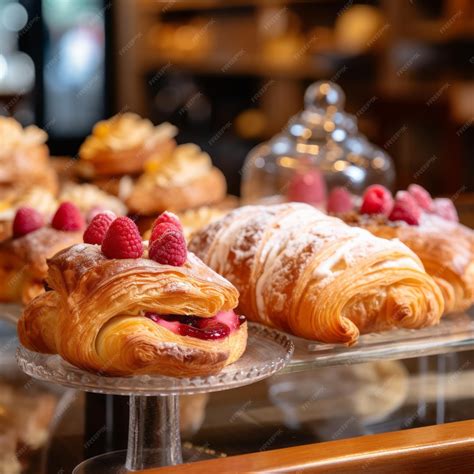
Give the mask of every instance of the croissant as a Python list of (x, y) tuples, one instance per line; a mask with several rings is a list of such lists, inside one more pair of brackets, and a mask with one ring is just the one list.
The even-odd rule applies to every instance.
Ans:
[(443, 311), (443, 298), (435, 282), (424, 270), (419, 258), (407, 247), (399, 242), (386, 240), (375, 237), (365, 230), (348, 226), (339, 219), (328, 216), (305, 204), (291, 203), (269, 206), (248, 206), (238, 209), (194, 234), (189, 247), (216, 271), (230, 280), (240, 291), (240, 309), (252, 320), (284, 330), (304, 338), (333, 343), (355, 344), (360, 333), (384, 330), (397, 327), (416, 328), (437, 324)]
[[(18, 324), (18, 332), (21, 343), (30, 350), (61, 355), (67, 361), (80, 368), (102, 374), (123, 376), (156, 373), (172, 376), (190, 376), (216, 373), (226, 365), (235, 362), (246, 349), (247, 325), (243, 317), (238, 318), (231, 310), (238, 304), (238, 291), (227, 281), (215, 273), (190, 252), (184, 266), (178, 267), (160, 264), (146, 258), (118, 260), (105, 258), (98, 245), (78, 244), (55, 255), (49, 262), (48, 284), (52, 289), (32, 301), (25, 309)], [(208, 337), (193, 335), (197, 330), (193, 322), (197, 319), (206, 325)], [(227, 328), (223, 338), (219, 332), (226, 324)]]
[(44, 227), (21, 237), (6, 239), (0, 243), (0, 302), (21, 302), (25, 304), (44, 291), (44, 283), (48, 269), (47, 260), (60, 250), (82, 241), (82, 232), (61, 231), (50, 227)]
[(345, 222), (365, 228), (376, 236), (389, 239), (397, 238), (411, 249), (421, 260), (426, 270), (437, 283), (443, 295), (445, 306), (445, 314), (467, 310), (474, 302), (474, 231), (456, 222), (451, 222), (433, 215), (424, 214), (419, 226), (410, 226), (403, 223), (390, 221), (382, 215), (371, 216), (354, 213), (350, 213), (341, 216)]

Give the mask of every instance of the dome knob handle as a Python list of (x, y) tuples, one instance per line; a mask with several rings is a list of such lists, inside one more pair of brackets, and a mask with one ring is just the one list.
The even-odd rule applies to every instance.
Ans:
[(336, 108), (338, 110), (343, 110), (345, 103), (345, 95), (341, 87), (334, 83), (329, 81), (317, 81), (309, 86), (306, 91), (304, 96), (305, 108), (311, 108), (326, 109), (331, 106)]

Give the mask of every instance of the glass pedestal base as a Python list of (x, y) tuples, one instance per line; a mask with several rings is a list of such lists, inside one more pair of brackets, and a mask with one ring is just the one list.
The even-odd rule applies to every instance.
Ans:
[[(82, 462), (74, 469), (73, 474), (125, 474), (130, 472), (125, 466), (127, 455), (127, 450), (120, 450), (96, 456)], [(194, 462), (204, 460), (214, 459), (220, 457), (218, 453), (209, 452), (211, 451), (182, 445), (182, 462)], [(151, 456), (156, 455), (156, 451), (155, 453), (150, 453)]]
[(179, 394), (205, 393), (233, 388), (254, 383), (270, 376), (284, 367), (290, 360), (294, 347), (292, 342), (286, 335), (264, 326), (249, 324), (247, 349), (242, 357), (235, 363), (226, 367), (218, 374), (205, 377), (179, 378), (159, 376), (107, 377), (84, 371), (64, 361), (60, 356), (35, 353), (20, 346), (17, 351), (17, 360), (20, 367), (25, 373), (35, 378), (75, 388), (79, 390), (117, 395), (129, 395), (130, 399), (128, 444), (126, 452), (107, 453), (85, 461), (75, 468), (74, 473), (90, 473), (99, 474), (127, 472), (156, 467), (179, 464), (183, 462), (183, 456), (179, 428)]

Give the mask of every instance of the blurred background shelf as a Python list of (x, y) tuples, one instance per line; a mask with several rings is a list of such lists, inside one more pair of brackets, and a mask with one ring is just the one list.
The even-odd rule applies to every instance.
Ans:
[(304, 91), (313, 80), (328, 79), (341, 84), (347, 95), (347, 110), (358, 117), (360, 131), (394, 158), (398, 174), (398, 189), (414, 181), (428, 188), (433, 194), (456, 195), (459, 189), (474, 190), (473, 134), (474, 86), (473, 82), (474, 4), (468, 0), (414, 0), (406, 3), (393, 0), (350, 1), (340, 0), (136, 0), (39, 1), (0, 0), (0, 16), (17, 15), (16, 32), (0, 27), (0, 113), (17, 117), (24, 124), (35, 122), (48, 130), (52, 152), (56, 155), (75, 155), (80, 142), (98, 119), (129, 109), (158, 122), (168, 120), (180, 127), (179, 142), (194, 141), (211, 154), (217, 166), (224, 170), (232, 193), (239, 194), (240, 170), (249, 149), (279, 132), (291, 116), (302, 108)]
[[(238, 171), (244, 156), (253, 146), (280, 131), (289, 117), (301, 109), (304, 90), (311, 81), (329, 79), (341, 84), (347, 93), (349, 111), (357, 115), (362, 132), (394, 157), (399, 177), (398, 187), (403, 187), (415, 180), (435, 193), (452, 195), (462, 186), (472, 189), (474, 170), (468, 151), (472, 144), (472, 56), (474, 8), (470, 2), (459, 0), (396, 2), (388, 0), (366, 2), (322, 1), (177, 1), (159, 2), (141, 0), (136, 8), (123, 1), (119, 3), (118, 14), (133, 19), (129, 30), (119, 35), (118, 44), (126, 44), (137, 37), (139, 59), (125, 54), (118, 60), (118, 110), (127, 106), (158, 121), (170, 120), (180, 125), (182, 141), (193, 139), (210, 152), (216, 163), (229, 176), (230, 192), (239, 193)], [(225, 131), (216, 143), (208, 144), (224, 126)], [(418, 170), (435, 155), (426, 173)]]

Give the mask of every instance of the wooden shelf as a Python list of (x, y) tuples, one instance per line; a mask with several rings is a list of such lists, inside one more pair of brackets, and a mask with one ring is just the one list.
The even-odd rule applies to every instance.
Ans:
[(307, 473), (320, 473), (347, 474), (363, 472), (367, 474), (389, 474), (395, 472), (471, 473), (474, 466), (472, 456), (474, 445), (474, 420), (459, 422), (374, 435), (364, 436), (337, 441), (326, 442), (236, 456), (144, 471), (137, 471), (137, 474), (185, 473), (206, 474), (210, 472), (229, 473), (241, 472), (264, 473), (273, 472), (288, 473), (292, 472)]

